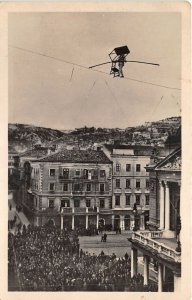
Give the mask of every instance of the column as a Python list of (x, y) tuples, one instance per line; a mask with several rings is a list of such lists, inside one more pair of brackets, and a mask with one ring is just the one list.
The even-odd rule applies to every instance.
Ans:
[(162, 292), (163, 290), (163, 266), (164, 265), (160, 264), (158, 266), (158, 292)]
[(72, 215), (72, 230), (74, 230), (74, 215)]
[(114, 230), (114, 215), (112, 215), (112, 230)]
[(63, 215), (61, 213), (61, 230), (63, 230)]
[(162, 183), (160, 180), (159, 184), (160, 188), (159, 194), (160, 208), (160, 229), (164, 229), (164, 219), (165, 211), (164, 213), (165, 209), (164, 196), (164, 188)]
[(165, 183), (165, 230), (169, 230), (170, 228), (170, 196), (168, 183)]
[(36, 219), (36, 226), (39, 226), (39, 216), (37, 216)]
[(149, 279), (149, 259), (145, 254), (144, 256), (144, 285), (148, 285)]
[(88, 214), (86, 214), (86, 229), (88, 229)]
[(133, 248), (131, 250), (131, 277), (132, 277), (137, 274), (137, 249)]
[(124, 216), (122, 216), (124, 215), (120, 216), (120, 226), (121, 230), (124, 230), (125, 228), (124, 220)]
[(177, 275), (179, 274), (174, 274), (174, 292), (181, 292), (181, 276)]
[(141, 216), (140, 214), (140, 230), (145, 230), (145, 225), (144, 218), (145, 220), (144, 216), (145, 217), (143, 213)]
[(97, 212), (96, 219), (96, 227), (98, 230), (99, 226), (99, 214)]

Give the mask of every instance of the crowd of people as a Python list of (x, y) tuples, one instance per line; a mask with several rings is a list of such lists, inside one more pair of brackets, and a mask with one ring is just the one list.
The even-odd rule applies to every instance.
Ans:
[(144, 286), (143, 281), (143, 276), (140, 274), (131, 278), (131, 262), (130, 257), (127, 253), (121, 258), (117, 258), (115, 254), (107, 255), (102, 251), (99, 255), (91, 254), (80, 249), (78, 236), (76, 232), (61, 230), (59, 228), (46, 226), (38, 227), (28, 226), (24, 227), (15, 234), (9, 233), (8, 241), (9, 245), (9, 274), (15, 273), (18, 280), (19, 290), (24, 291), (141, 291), (156, 290), (151, 286)]

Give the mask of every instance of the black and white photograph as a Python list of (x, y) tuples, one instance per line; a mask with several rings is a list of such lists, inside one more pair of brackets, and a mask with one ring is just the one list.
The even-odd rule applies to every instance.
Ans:
[(67, 292), (67, 298), (71, 292), (122, 292), (133, 296), (137, 292), (144, 294), (165, 292), (169, 295), (184, 292), (182, 280), (185, 272), (183, 265), (183, 251), (187, 252), (190, 264), (190, 249), (185, 246), (187, 214), (184, 214), (189, 197), (183, 198), (183, 137), (185, 103), (182, 81), (188, 78), (182, 73), (183, 43), (182, 11), (171, 9), (166, 11), (126, 10), (118, 11), (102, 10), (74, 11), (54, 10), (50, 11), (9, 11), (7, 19), (8, 75), (8, 178), (8, 200), (3, 199), (7, 206), (7, 288), (9, 293), (18, 292), (55, 292)]

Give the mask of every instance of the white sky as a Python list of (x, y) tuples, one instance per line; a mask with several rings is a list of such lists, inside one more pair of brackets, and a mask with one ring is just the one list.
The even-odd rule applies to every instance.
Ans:
[[(172, 116), (180, 116), (180, 90), (163, 88), (134, 81), (127, 79), (129, 78), (172, 87), (180, 89), (181, 69), (181, 24), (180, 14), (176, 13), (126, 13), (15, 13), (9, 14), (9, 45), (26, 49), (51, 56), (88, 67), (102, 62), (109, 61), (108, 54), (116, 47), (126, 45), (130, 48), (129, 60), (138, 60), (159, 63), (160, 67), (139, 64), (127, 63), (124, 68), (124, 78), (114, 78), (109, 75), (93, 71), (97, 70), (110, 73), (110, 65), (105, 65), (92, 70), (79, 67), (9, 47), (9, 122), (23, 123), (62, 129), (71, 129), (83, 126), (108, 127), (117, 127), (124, 128), (141, 124), (147, 121), (157, 120)], [(72, 81), (70, 80), (73, 69)]]

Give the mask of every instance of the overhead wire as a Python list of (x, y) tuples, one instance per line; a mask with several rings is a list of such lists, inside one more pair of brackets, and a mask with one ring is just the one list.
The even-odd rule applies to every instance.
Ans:
[[(10, 48), (14, 48), (19, 50), (31, 53), (35, 55), (37, 55), (52, 59), (58, 61), (73, 65), (73, 66), (77, 66), (84, 69), (91, 71), (100, 73), (110, 75), (106, 72), (94, 69), (90, 69), (90, 68), (83, 65), (79, 64), (66, 60), (42, 53), (27, 49), (20, 47), (9, 45)], [(172, 87), (164, 85), (156, 84), (154, 83), (141, 80), (133, 79), (135, 78), (125, 77), (124, 75), (124, 79), (141, 83), (150, 85), (164, 88), (168, 89), (177, 90), (181, 90), (181, 88)]]

